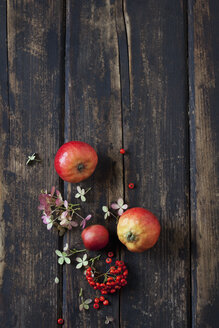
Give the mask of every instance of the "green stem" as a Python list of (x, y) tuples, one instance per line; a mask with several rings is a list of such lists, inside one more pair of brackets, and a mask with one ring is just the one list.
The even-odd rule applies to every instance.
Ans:
[(84, 220), (84, 218), (76, 212), (74, 213), (83, 220)]
[(84, 252), (87, 250), (85, 249), (81, 250), (70, 250), (68, 251), (72, 253), (67, 256), (71, 256), (77, 253)]
[(89, 192), (92, 188), (91, 187), (89, 188), (85, 191), (85, 194)]

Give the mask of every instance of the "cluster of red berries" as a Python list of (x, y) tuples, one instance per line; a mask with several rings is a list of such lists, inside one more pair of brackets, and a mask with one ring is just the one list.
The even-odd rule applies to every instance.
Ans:
[[(110, 268), (106, 273), (102, 274), (98, 274), (98, 273), (94, 268), (88, 267), (86, 271), (86, 278), (91, 287), (92, 287), (96, 290), (100, 290), (101, 294), (105, 295), (109, 293), (113, 294), (127, 284), (127, 281), (128, 271), (123, 261), (116, 260), (114, 266), (110, 266)], [(114, 254), (111, 252), (108, 253), (108, 258), (106, 259), (106, 263), (111, 264), (112, 262), (112, 258)], [(98, 281), (100, 277), (104, 277), (104, 281), (102, 283)]]
[(93, 309), (99, 309), (100, 305), (98, 304), (101, 302), (103, 302), (104, 307), (105, 306), (109, 305), (109, 301), (107, 299), (106, 300), (104, 296), (100, 296), (99, 298), (95, 298), (93, 307), (95, 308)]

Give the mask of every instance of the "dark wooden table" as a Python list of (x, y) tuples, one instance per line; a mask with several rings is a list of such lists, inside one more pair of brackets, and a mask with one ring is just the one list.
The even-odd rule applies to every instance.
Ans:
[[(219, 122), (218, 118), (219, 96), (219, 0), (190, 0), (186, 1), (158, 0), (53, 0), (0, 0), (0, 107), (1, 149), (0, 224), (0, 328), (53, 328), (57, 326), (57, 318), (63, 317), (65, 321), (64, 327), (104, 327), (106, 315), (115, 319), (108, 327), (135, 328), (141, 327), (154, 328), (219, 328), (219, 280), (218, 153)], [(60, 181), (54, 169), (53, 161), (58, 147), (68, 140), (80, 140), (90, 143), (98, 152), (99, 162), (96, 172), (90, 179), (79, 185), (92, 188), (84, 209), (94, 215), (93, 223), (106, 224), (112, 232), (111, 248), (126, 262), (129, 268), (128, 286), (119, 294), (110, 297), (111, 305), (98, 311), (92, 308), (88, 311), (79, 312), (79, 288), (83, 288), (85, 297), (94, 297), (95, 293), (87, 284), (81, 272), (75, 269), (75, 263), (59, 267), (54, 249), (61, 249), (67, 241), (71, 247), (82, 247), (80, 229), (72, 231), (60, 239), (55, 231), (48, 232), (42, 222), (38, 208), (38, 194), (42, 188), (50, 188), (55, 184), (70, 201), (73, 197), (76, 186)], [(130, 207), (141, 206), (153, 211), (161, 221), (162, 231), (158, 244), (152, 249), (141, 254), (130, 253), (113, 238), (114, 224), (112, 220), (104, 221), (101, 206), (119, 198), (123, 196)], [(37, 152), (43, 161), (30, 166), (25, 165), (28, 155)], [(122, 146), (127, 152), (124, 157), (118, 152)], [(128, 189), (129, 182), (135, 183), (135, 190)], [(56, 285), (53, 280), (57, 275), (61, 282)]]

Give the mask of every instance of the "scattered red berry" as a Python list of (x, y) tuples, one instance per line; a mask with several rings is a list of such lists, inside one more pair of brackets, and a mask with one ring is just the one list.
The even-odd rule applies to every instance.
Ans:
[(121, 148), (120, 151), (121, 154), (125, 154), (125, 149)]
[(57, 321), (58, 324), (60, 325), (64, 324), (64, 320), (61, 318), (60, 317)]
[(106, 263), (110, 264), (112, 261), (112, 259), (111, 258), (107, 258), (106, 261)]
[(93, 306), (94, 309), (99, 309), (99, 304), (97, 303), (96, 302)]
[(100, 299), (99, 298), (95, 298), (94, 302), (97, 303), (101, 302), (100, 301)]
[(108, 252), (108, 257), (110, 257), (110, 258), (114, 256), (114, 253), (112, 252)]
[(108, 300), (104, 300), (103, 303), (104, 307), (105, 306), (109, 305), (109, 301)]
[(100, 296), (99, 299), (102, 303), (105, 299), (105, 297), (104, 296)]
[(134, 183), (129, 183), (128, 187), (130, 188), (128, 189), (133, 189), (134, 187)]

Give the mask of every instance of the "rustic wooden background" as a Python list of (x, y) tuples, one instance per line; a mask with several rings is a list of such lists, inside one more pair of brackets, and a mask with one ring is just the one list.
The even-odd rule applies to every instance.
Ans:
[[(110, 327), (133, 328), (214, 328), (219, 327), (219, 256), (218, 183), (219, 91), (219, 1), (213, 0), (134, 0), (34, 0), (0, 0), (0, 126), (1, 130), (0, 179), (0, 328), (52, 328), (57, 326), (57, 318), (62, 317), (66, 320), (63, 327), (104, 328), (105, 315), (110, 315), (115, 318)], [(99, 164), (94, 175), (80, 185), (93, 188), (85, 207), (96, 217), (92, 222), (104, 223), (101, 206), (122, 196), (130, 206), (142, 206), (154, 212), (159, 218), (162, 228), (160, 240), (154, 248), (141, 254), (130, 253), (115, 242), (111, 242), (112, 249), (127, 262), (130, 271), (128, 286), (118, 295), (110, 298), (112, 304), (104, 309), (79, 312), (78, 288), (83, 287), (86, 297), (95, 295), (76, 268), (75, 264), (62, 267), (58, 265), (54, 249), (61, 249), (67, 240), (71, 246), (82, 247), (79, 231), (68, 233), (63, 240), (54, 232), (47, 232), (37, 209), (39, 191), (56, 184), (70, 201), (76, 186), (60, 182), (53, 166), (53, 160), (58, 147), (68, 140), (80, 140), (90, 143), (98, 152)], [(26, 157), (36, 151), (43, 162), (30, 166), (25, 165)], [(124, 158), (118, 151), (122, 146), (128, 151)], [(133, 191), (128, 188), (128, 182), (134, 182), (136, 187)], [(62, 278), (60, 284), (54, 285), (55, 276)], [(113, 224), (110, 220), (107, 224), (113, 233)]]

